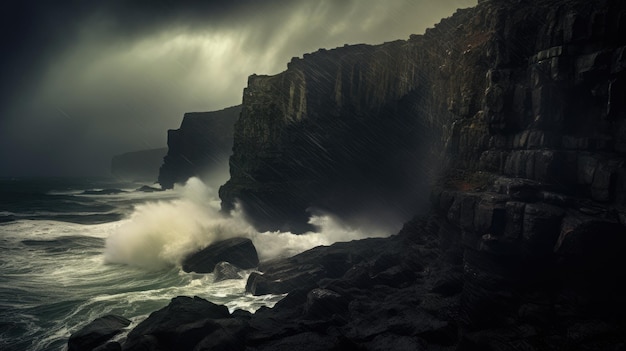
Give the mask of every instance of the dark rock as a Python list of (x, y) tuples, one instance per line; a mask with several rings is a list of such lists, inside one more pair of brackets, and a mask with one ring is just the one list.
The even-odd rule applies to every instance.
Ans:
[(389, 268), (383, 271), (372, 276), (371, 279), (374, 284), (380, 284), (395, 287), (400, 287), (405, 286), (411, 283), (416, 279), (416, 275), (413, 269), (408, 268), (401, 265), (397, 265)]
[(123, 317), (112, 315), (108, 315), (103, 317), (96, 319), (71, 335), (68, 341), (68, 351), (91, 350), (104, 344), (113, 337), (118, 334), (131, 323), (131, 321)]
[(116, 342), (110, 342), (106, 344), (98, 347), (93, 350), (94, 351), (122, 351), (122, 347), (120, 343)]
[(564, 211), (562, 208), (542, 203), (536, 203), (525, 205), (523, 232), (523, 237), (524, 241), (528, 247), (528, 254), (541, 256), (552, 252), (558, 238), (562, 219), (564, 215)]
[(81, 193), (84, 195), (114, 195), (122, 193), (126, 193), (126, 191), (119, 189), (103, 189), (101, 190), (86, 190)]
[(234, 125), (241, 111), (241, 106), (235, 106), (218, 111), (186, 113), (179, 129), (168, 131), (168, 149), (164, 158), (158, 174), (158, 181), (164, 189), (171, 189), (177, 183), (181, 184), (191, 177), (210, 177), (213, 172), (228, 164), (228, 158), (231, 152), (233, 140)]
[(345, 314), (348, 310), (348, 301), (343, 297), (335, 292), (330, 290), (317, 288), (310, 291), (307, 295), (307, 300), (305, 310), (305, 314), (306, 318), (319, 319), (324, 319), (329, 318), (334, 314)]
[(317, 286), (317, 282), (326, 276), (323, 266), (312, 266), (310, 267), (300, 266), (284, 270), (275, 272), (271, 274), (261, 274), (254, 272), (249, 276), (246, 286), (246, 291), (254, 295), (277, 294), (281, 294), (289, 292), (299, 288), (310, 288)]
[(214, 282), (217, 282), (225, 280), (234, 279), (242, 279), (243, 277), (241, 273), (239, 268), (227, 262), (220, 262), (215, 265), (213, 272), (214, 276)]
[(214, 243), (196, 253), (190, 255), (185, 258), (182, 263), (182, 269), (186, 272), (208, 273), (212, 272), (218, 263), (224, 261), (243, 269), (248, 269), (256, 267), (259, 263), (257, 252), (251, 240), (246, 238), (237, 237)]
[(219, 351), (223, 350), (236, 351), (242, 351), (246, 349), (245, 342), (245, 337), (248, 327), (247, 323), (235, 319), (231, 320), (222, 320), (218, 322), (220, 327), (204, 337), (193, 349), (195, 351)]
[(338, 340), (337, 338), (314, 332), (305, 332), (287, 336), (286, 336), (257, 348), (257, 350), (295, 350), (310, 351), (331, 350), (340, 349), (337, 348)]
[(426, 350), (426, 342), (419, 338), (414, 336), (400, 336), (391, 333), (379, 334), (371, 341), (364, 344), (367, 350), (377, 351), (396, 350)]
[(435, 283), (431, 290), (433, 292), (445, 296), (452, 296), (461, 293), (463, 289), (463, 284), (464, 284), (462, 272), (458, 272), (453, 270), (451, 270), (444, 273)]
[(163, 189), (145, 185), (141, 187), (135, 190), (135, 191), (140, 192), (144, 192), (148, 193), (164, 191), (164, 189)]
[(383, 239), (367, 239), (346, 243), (336, 243), (328, 247), (317, 247), (292, 257), (262, 264), (259, 268), (264, 274), (252, 273), (249, 277), (245, 290), (255, 295), (287, 293), (296, 289), (312, 289), (318, 287), (318, 282), (325, 278), (338, 278), (342, 276), (352, 267), (368, 258), (378, 257), (375, 253), (386, 246)]
[[(258, 230), (312, 230), (307, 209), (319, 208), (349, 222), (357, 218), (409, 218), (429, 200), (436, 206), (429, 220), (409, 222), (397, 236), (319, 247), (295, 256), (264, 263), (248, 279), (247, 291), (257, 294), (289, 294), (274, 307), (236, 318), (250, 324), (243, 337), (219, 334), (221, 319), (199, 315), (167, 327), (172, 331), (138, 335), (153, 350), (180, 341), (188, 347), (218, 348), (218, 344), (250, 349), (360, 349), (499, 350), (620, 350), (625, 345), (619, 338), (626, 310), (620, 282), (625, 280), (624, 208), (626, 202), (624, 66), (626, 2), (618, 0), (493, 0), (459, 11), (419, 36), (375, 46), (357, 45), (307, 54), (290, 62), (286, 71), (273, 76), (251, 76), (245, 89), (241, 114), (235, 126), (230, 163), (231, 179), (219, 189), (223, 210), (230, 211), (239, 199), (246, 216)], [(171, 145), (184, 143), (182, 133), (170, 132)], [(322, 302), (341, 302), (321, 309)], [(309, 291), (329, 292), (308, 297)], [(432, 179), (438, 189), (427, 190)], [(219, 343), (207, 339), (214, 332)]]
[(124, 350), (159, 349), (168, 349), (177, 348), (181, 350), (190, 350), (207, 335), (222, 328), (224, 323), (231, 323), (228, 308), (224, 306), (215, 304), (197, 297), (176, 297), (164, 308), (153, 313), (145, 320), (138, 325), (129, 333), (126, 341), (123, 346)]

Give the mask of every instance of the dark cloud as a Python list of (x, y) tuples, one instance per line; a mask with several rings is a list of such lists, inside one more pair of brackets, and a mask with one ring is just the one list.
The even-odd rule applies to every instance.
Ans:
[(248, 74), (273, 74), (285, 69), (289, 58), (319, 49), (364, 42), (372, 44), (390, 40), (406, 38), (412, 33), (418, 33), (459, 8), (473, 5), (477, 0), (388, 0), (348, 0), (180, 1), (168, 0), (26, 1), (3, 3), (0, 20), (2, 54), (0, 60), (0, 175), (102, 174), (107, 172), (110, 155), (132, 150), (165, 146), (167, 129), (178, 128), (183, 112), (212, 110), (239, 104)]

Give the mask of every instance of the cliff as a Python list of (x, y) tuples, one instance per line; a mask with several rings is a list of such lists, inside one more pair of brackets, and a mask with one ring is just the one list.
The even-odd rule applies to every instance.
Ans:
[(417, 106), (413, 103), (421, 88), (411, 45), (401, 40), (377, 46), (358, 45), (304, 55), (303, 59), (294, 58), (288, 66), (288, 70), (275, 76), (251, 76), (244, 92), (242, 114), (235, 127), (233, 154), (230, 160), (231, 179), (219, 190), (224, 209), (230, 210), (238, 199), (251, 221), (261, 230), (283, 229), (298, 232), (307, 230), (308, 209), (320, 209), (335, 213), (346, 219), (365, 213), (378, 213), (379, 220), (389, 217), (399, 223), (411, 216), (422, 202), (418, 194), (425, 192), (429, 169), (419, 167), (430, 155), (427, 148), (434, 133), (429, 130), (431, 122), (414, 116)]
[(164, 189), (172, 188), (175, 183), (184, 183), (188, 178), (196, 176), (203, 178), (210, 177), (211, 173), (227, 166), (233, 142), (233, 126), (241, 111), (241, 106), (235, 106), (218, 111), (185, 113), (183, 120), (179, 129), (175, 130), (168, 130), (168, 150), (159, 172), (158, 181)]
[[(359, 45), (320, 51), (291, 61), (286, 71), (274, 76), (252, 76), (244, 93), (242, 114), (236, 126), (230, 181), (219, 190), (225, 210), (237, 199), (260, 230), (277, 229), (306, 230), (307, 208), (327, 209), (347, 219), (365, 208), (414, 211), (429, 192), (438, 239), (432, 245), (459, 249), (462, 267), (450, 265), (442, 271), (461, 269), (458, 324), (467, 328), (464, 342), (478, 349), (498, 349), (496, 340), (503, 337), (511, 347), (516, 337), (529, 345), (540, 343), (539, 349), (552, 349), (546, 335), (553, 335), (559, 348), (574, 343), (566, 333), (615, 335), (615, 323), (626, 315), (626, 302), (615, 294), (626, 275), (623, 253), (626, 248), (626, 36), (626, 3), (614, 0), (578, 1), (543, 0), (527, 1), (482, 1), (472, 9), (460, 10), (422, 35), (376, 46)], [(270, 289), (294, 274), (288, 261), (268, 267), (265, 275), (251, 276), (251, 293), (259, 286)], [(308, 287), (326, 287), (328, 276), (318, 268)], [(598, 320), (611, 326), (592, 333)], [(373, 261), (369, 278), (378, 274)], [(348, 270), (342, 279), (354, 278)]]
[[(428, 203), (430, 210), (408, 222), (396, 236), (319, 247), (289, 258), (262, 263), (248, 279), (246, 290), (253, 294), (290, 293), (273, 308), (262, 308), (253, 315), (240, 311), (213, 318), (186, 316), (185, 322), (156, 332), (144, 331), (159, 320), (148, 318), (123, 349), (156, 348), (184, 340), (197, 349), (215, 347), (264, 350), (289, 349), (414, 350), (623, 350), (626, 331), (626, 303), (621, 282), (626, 279), (626, 37), (626, 2), (619, 0), (483, 0), (474, 8), (460, 10), (422, 35), (376, 46), (360, 45), (320, 51), (291, 61), (286, 71), (274, 76), (251, 76), (245, 90), (241, 115), (235, 126), (233, 153), (230, 159), (231, 178), (220, 190), (224, 210), (239, 202), (258, 229), (306, 230), (307, 208), (327, 209), (350, 221), (363, 212), (377, 220), (389, 211), (400, 218)], [(176, 299), (159, 313), (164, 314), (184, 304), (207, 304)]]
[(114, 156), (111, 162), (111, 173), (114, 177), (127, 180), (141, 180), (155, 182), (159, 174), (159, 169), (167, 152), (167, 148), (158, 148), (160, 149), (142, 150), (143, 151), (130, 152)]
[(242, 115), (236, 126), (231, 167), (231, 179), (220, 190), (224, 208), (229, 210), (237, 199), (259, 229), (306, 230), (307, 208), (322, 208), (339, 214), (361, 210), (371, 204), (414, 212), (425, 189), (420, 183), (449, 176), (455, 171), (459, 174), (479, 171), (534, 180), (560, 186), (563, 192), (602, 201), (623, 201), (624, 195), (611, 190), (622, 189), (621, 160), (626, 147), (623, 102), (623, 38), (618, 35), (624, 27), (624, 19), (620, 15), (623, 5), (615, 1), (484, 1), (475, 8), (459, 11), (422, 35), (376, 46), (359, 45), (321, 51), (291, 60), (286, 71), (274, 76), (251, 76), (244, 92)]

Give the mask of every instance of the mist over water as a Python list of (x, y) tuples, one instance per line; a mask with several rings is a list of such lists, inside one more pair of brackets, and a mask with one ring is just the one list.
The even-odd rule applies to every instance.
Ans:
[(157, 270), (180, 265), (181, 261), (189, 254), (201, 249), (214, 242), (234, 237), (246, 237), (251, 239), (256, 247), (261, 261), (273, 258), (290, 256), (319, 245), (328, 245), (338, 241), (347, 241), (371, 237), (381, 237), (391, 235), (392, 231), (371, 227), (365, 230), (356, 226), (350, 226), (330, 214), (313, 214), (309, 222), (319, 229), (313, 232), (298, 235), (288, 232), (270, 232), (258, 233), (248, 222), (238, 206), (230, 215), (221, 214), (219, 199), (215, 196), (216, 192), (196, 178), (192, 178), (182, 187), (174, 188), (182, 196), (174, 200), (150, 202), (136, 206), (129, 219), (125, 220), (107, 239), (104, 260), (109, 263), (120, 263), (152, 270)]

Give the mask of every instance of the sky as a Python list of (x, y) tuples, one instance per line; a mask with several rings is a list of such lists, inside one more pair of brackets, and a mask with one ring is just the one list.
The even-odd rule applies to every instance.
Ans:
[(0, 176), (108, 176), (111, 156), (125, 152), (166, 146), (168, 129), (179, 128), (184, 112), (217, 110), (239, 104), (249, 74), (275, 74), (285, 70), (290, 59), (323, 48), (330, 49), (347, 44), (376, 44), (399, 39), (408, 39), (410, 34), (419, 34), (459, 8), (474, 6), (478, 0), (211, 0), (56, 0), (9, 0), (3, 2), (0, 17), (0, 156)]

